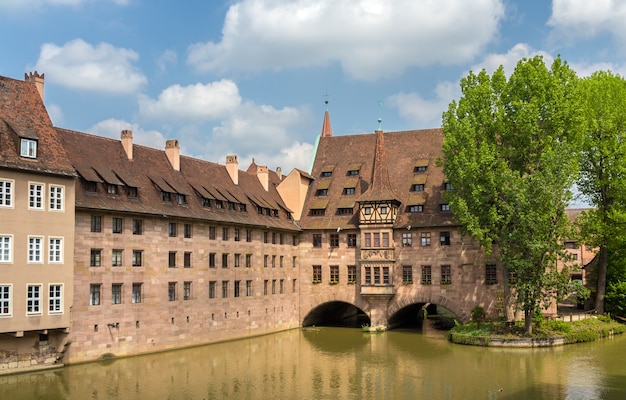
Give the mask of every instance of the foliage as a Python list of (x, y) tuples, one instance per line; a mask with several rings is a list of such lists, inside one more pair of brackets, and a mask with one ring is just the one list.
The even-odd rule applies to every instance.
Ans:
[(611, 314), (621, 316), (626, 316), (626, 281), (618, 281), (620, 282), (613, 283), (609, 282), (606, 293), (605, 300), (605, 311)]
[(571, 196), (570, 190), (578, 169), (577, 155), (579, 150), (581, 135), (579, 112), (580, 106), (577, 76), (567, 65), (557, 58), (548, 70), (540, 56), (520, 61), (507, 82), (502, 66), (490, 77), (484, 70), (477, 74), (471, 73), (461, 80), (462, 97), (449, 105), (448, 111), (443, 114), (444, 152), (443, 168), (446, 178), (455, 190), (446, 192), (447, 199), (456, 218), (467, 233), (480, 242), (488, 253), (496, 251), (506, 269), (517, 276), (516, 281), (508, 283), (514, 292), (513, 300), (517, 308), (524, 311), (526, 331), (531, 332), (533, 312), (552, 300), (552, 293), (563, 292), (567, 282), (567, 276), (556, 269), (557, 258), (565, 256), (562, 246), (563, 238), (569, 236), (567, 217), (564, 210)]
[(471, 318), (472, 322), (476, 323), (478, 327), (480, 327), (480, 323), (485, 319), (485, 312), (484, 307), (476, 305), (471, 311)]
[(579, 189), (594, 208), (580, 217), (580, 229), (585, 243), (599, 249), (597, 279), (596, 301), (595, 308), (600, 313), (604, 312), (603, 304), (605, 293), (609, 253), (626, 244), (626, 158), (626, 81), (623, 77), (599, 70), (581, 81), (584, 104), (583, 110), (585, 133), (580, 161), (581, 174), (578, 183)]

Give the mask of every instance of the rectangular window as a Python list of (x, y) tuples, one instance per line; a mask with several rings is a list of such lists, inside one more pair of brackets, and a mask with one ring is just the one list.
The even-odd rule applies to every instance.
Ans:
[(423, 232), (420, 234), (421, 238), (421, 245), (422, 247), (426, 247), (431, 245), (431, 233), (429, 232)]
[(284, 279), (280, 279), (279, 284), (279, 292), (280, 294), (284, 294)]
[(184, 238), (191, 238), (192, 236), (192, 224), (184, 224)]
[(423, 207), (425, 206), (421, 205), (409, 205), (408, 208), (408, 212), (411, 213), (419, 213), (423, 212), (424, 208)]
[(322, 235), (320, 234), (313, 234), (313, 247), (322, 247)]
[(252, 296), (252, 280), (247, 280), (246, 283), (246, 296), (248, 297)]
[(209, 298), (211, 299), (216, 298), (216, 281), (210, 281), (209, 284)]
[(281, 233), (279, 235), (279, 244), (282, 245), (284, 244), (284, 235), (285, 234)]
[(450, 241), (450, 232), (444, 231), (445, 232), (440, 232), (440, 244), (443, 246), (449, 246), (451, 242)]
[(229, 239), (229, 229), (225, 227), (223, 228), (222, 229), (222, 240), (224, 241), (228, 241)]
[(450, 207), (449, 204), (440, 204), (440, 209), (441, 211), (446, 212), (450, 211)]
[(63, 193), (63, 186), (49, 185), (49, 210), (62, 211), (64, 210)]
[(101, 232), (102, 228), (102, 224), (101, 226), (102, 221), (102, 217), (97, 215), (92, 215), (91, 218), (91, 232)]
[(416, 172), (425, 172), (427, 170), (427, 166), (425, 165), (417, 165), (419, 166), (415, 166), (413, 171)]
[(347, 247), (356, 247), (357, 243), (357, 235), (352, 233), (348, 234), (347, 235)]
[(84, 181), (84, 183), (85, 191), (89, 193), (96, 193), (97, 191), (97, 186), (98, 188), (97, 182), (91, 181)]
[(413, 283), (413, 281), (412, 266), (408, 265), (404, 265), (402, 268), (403, 274), (403, 284), (409, 284)]
[(272, 255), (272, 268), (275, 268), (276, 266), (276, 255)]
[(239, 280), (235, 280), (234, 283), (234, 297), (240, 297), (240, 282)]
[(371, 242), (372, 244), (371, 237), (371, 233), (365, 233), (364, 236), (364, 247), (368, 248), (371, 247)]
[(116, 283), (111, 285), (111, 296), (112, 304), (121, 304), (122, 302), (122, 284)]
[(269, 243), (269, 232), (263, 232), (264, 238), (264, 243)]
[(192, 282), (190, 281), (185, 281), (183, 287), (183, 300), (190, 300), (192, 295)]
[(21, 138), (20, 155), (23, 157), (32, 158), (36, 158), (37, 156), (37, 141), (32, 139)]
[(49, 238), (49, 247), (48, 249), (49, 253), (48, 262), (51, 263), (63, 263), (63, 238)]
[(272, 244), (276, 244), (277, 243), (276, 238), (276, 233), (274, 232), (272, 232)]
[(496, 265), (494, 264), (486, 264), (486, 271), (485, 282), (488, 286), (489, 285), (497, 284), (497, 280)]
[(128, 197), (131, 198), (137, 198), (138, 196), (138, 188), (136, 187), (127, 187), (127, 191), (126, 192)]
[(108, 184), (108, 183), (106, 184), (107, 194), (114, 195), (118, 195), (118, 185), (112, 184)]
[(234, 267), (236, 268), (240, 267), (240, 263), (241, 255), (239, 254), (234, 254)]
[(133, 283), (132, 286), (132, 303), (134, 304), (141, 303), (142, 301), (142, 283)]
[(331, 265), (330, 268), (330, 282), (331, 284), (335, 284), (339, 283), (339, 266), (335, 265)]
[(452, 184), (448, 182), (444, 182), (443, 186), (443, 190), (453, 190)]
[(228, 298), (228, 291), (229, 281), (222, 281), (222, 298)]
[(321, 283), (322, 279), (322, 269), (321, 265), (313, 265), (313, 283)]
[(11, 295), (11, 285), (0, 285), (0, 316), (9, 316), (12, 314)]
[(252, 230), (248, 229), (246, 229), (246, 242), (251, 242), (252, 240)]
[(168, 301), (175, 301), (177, 296), (176, 295), (176, 282), (168, 282)]
[(112, 252), (112, 267), (121, 267), (122, 265), (122, 256), (123, 250), (119, 249), (113, 249)]
[(411, 191), (416, 192), (423, 192), (424, 190), (424, 184), (413, 184), (411, 187)]
[(215, 268), (216, 266), (216, 253), (210, 253), (209, 256), (209, 268)]
[(168, 225), (168, 236), (171, 237), (176, 237), (177, 235), (177, 223), (171, 222)]
[(43, 209), (43, 184), (30, 183), (29, 188), (29, 209)]
[(403, 232), (402, 235), (402, 246), (404, 247), (408, 247), (412, 246), (412, 234), (409, 232)]
[(268, 266), (269, 255), (264, 255), (264, 268), (267, 268)]
[(100, 249), (91, 249), (90, 254), (90, 266), (93, 267), (97, 267), (101, 266), (101, 254), (102, 250)]
[(273, 279), (272, 282), (272, 295), (276, 294), (276, 279)]
[(132, 266), (135, 267), (140, 267), (143, 265), (142, 262), (142, 250), (133, 250), (132, 257)]
[(192, 264), (191, 263), (192, 253), (190, 252), (184, 252), (184, 268), (191, 268)]
[(174, 251), (170, 251), (168, 254), (168, 267), (171, 268), (175, 268), (176, 266), (176, 252)]
[(235, 228), (234, 231), (234, 241), (239, 242), (241, 240), (240, 235), (241, 235), (240, 230), (239, 228)]
[(13, 207), (13, 181), (5, 180), (0, 180), (0, 207)]
[(42, 261), (43, 241), (43, 237), (29, 237), (28, 260), (29, 263), (41, 263)]
[(319, 189), (315, 191), (315, 196), (327, 196), (328, 192), (328, 189)]
[(297, 279), (294, 278), (292, 281), (292, 293), (296, 293), (297, 289)]
[(444, 285), (448, 285), (452, 283), (451, 276), (451, 266), (449, 265), (442, 265), (441, 268), (441, 284)]
[(381, 247), (380, 234), (381, 233), (373, 233), (373, 246), (376, 247)]
[(269, 282), (268, 280), (264, 280), (264, 295), (268, 295), (268, 286)]
[(251, 268), (252, 261), (252, 254), (246, 254), (246, 258), (245, 265), (246, 268)]
[(27, 314), (41, 314), (41, 285), (28, 285), (27, 290)]
[(390, 283), (390, 271), (389, 267), (384, 267), (382, 268), (383, 274), (383, 284), (389, 285)]
[(93, 306), (96, 305), (100, 305), (100, 301), (101, 285), (99, 284), (90, 284), (90, 302), (89, 304)]
[(162, 201), (167, 203), (171, 203), (172, 195), (170, 192), (162, 191), (161, 194)]
[(228, 268), (229, 264), (228, 266), (229, 255), (228, 253), (224, 253), (223, 255), (222, 253), (222, 268)]
[(0, 237), (0, 262), (7, 263), (12, 262), (12, 236), (5, 235)]
[(209, 227), (209, 239), (211, 240), (215, 240), (216, 238), (216, 228), (214, 226), (210, 226), (212, 227)]
[(295, 268), (296, 268), (297, 264), (297, 256), (292, 256), (292, 267)]
[(382, 235), (382, 247), (389, 247), (389, 233), (387, 232), (383, 232)]
[(366, 267), (364, 268), (365, 272), (365, 284), (369, 285), (370, 283), (371, 285), (371, 267)]
[(373, 267), (374, 279), (374, 284), (380, 284), (380, 267)]
[(279, 267), (282, 268), (283, 268), (284, 264), (284, 256), (281, 255), (279, 258)]
[(142, 235), (143, 233), (143, 220), (139, 219), (133, 219), (132, 230), (133, 235)]
[(62, 300), (62, 284), (51, 284), (49, 287), (49, 314), (60, 313), (63, 311)]
[(431, 266), (422, 266), (421, 283), (421, 284), (425, 285), (429, 285), (432, 284), (432, 273)]
[(343, 190), (342, 194), (345, 195), (354, 195), (355, 193), (355, 188), (351, 187), (349, 188), (343, 188)]
[(123, 219), (118, 217), (113, 217), (112, 220), (112, 232), (117, 234), (121, 234), (123, 230)]
[(356, 282), (356, 266), (354, 265), (348, 265), (347, 268), (347, 280), (349, 284), (357, 283)]
[(339, 234), (337, 233), (331, 233), (329, 243), (330, 243), (330, 247), (339, 247)]

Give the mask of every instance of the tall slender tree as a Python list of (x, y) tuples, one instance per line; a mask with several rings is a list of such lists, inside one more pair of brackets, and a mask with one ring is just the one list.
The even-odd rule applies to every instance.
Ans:
[(571, 197), (570, 189), (578, 171), (577, 155), (581, 136), (578, 79), (573, 70), (557, 57), (549, 70), (541, 57), (520, 60), (508, 81), (501, 66), (491, 77), (484, 70), (477, 74), (471, 72), (461, 80), (462, 97), (449, 105), (448, 111), (443, 113), (444, 153), (443, 167), (446, 177), (454, 189), (447, 194), (452, 211), (467, 233), (479, 241), (487, 252), (498, 251), (509, 276), (517, 278), (508, 282), (514, 306), (524, 312), (526, 332), (532, 333), (532, 321), (534, 313), (553, 299), (554, 292), (566, 282), (566, 275), (557, 269), (557, 258), (563, 254), (563, 240), (568, 234), (568, 223), (565, 208)]
[(581, 81), (584, 104), (583, 112), (585, 132), (581, 157), (581, 175), (578, 186), (582, 194), (589, 200), (593, 209), (583, 214), (580, 219), (580, 224), (585, 243), (598, 248), (598, 270), (595, 304), (596, 311), (603, 314), (608, 262), (608, 251), (621, 253), (626, 243), (626, 79), (605, 71), (598, 71)]

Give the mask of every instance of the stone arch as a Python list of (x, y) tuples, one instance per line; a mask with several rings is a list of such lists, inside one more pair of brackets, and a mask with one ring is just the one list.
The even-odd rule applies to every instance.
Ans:
[(300, 325), (303, 326), (308, 317), (320, 307), (332, 303), (346, 303), (358, 309), (370, 317), (370, 304), (359, 297), (355, 299), (354, 295), (348, 296), (337, 293), (321, 293), (308, 299), (310, 300), (301, 306)]
[(456, 315), (461, 323), (465, 323), (469, 321), (470, 317), (470, 313), (462, 303), (450, 299), (445, 296), (437, 294), (438, 295), (420, 294), (413, 294), (415, 295), (392, 300), (388, 306), (387, 310), (387, 314), (389, 317), (393, 315), (401, 309), (418, 303), (429, 303), (438, 305), (446, 308)]

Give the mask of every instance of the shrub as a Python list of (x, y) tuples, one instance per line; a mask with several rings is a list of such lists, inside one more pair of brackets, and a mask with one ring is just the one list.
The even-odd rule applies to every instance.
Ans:
[(471, 310), (471, 320), (476, 323), (478, 328), (480, 328), (480, 324), (485, 318), (485, 312), (483, 307), (478, 305)]

